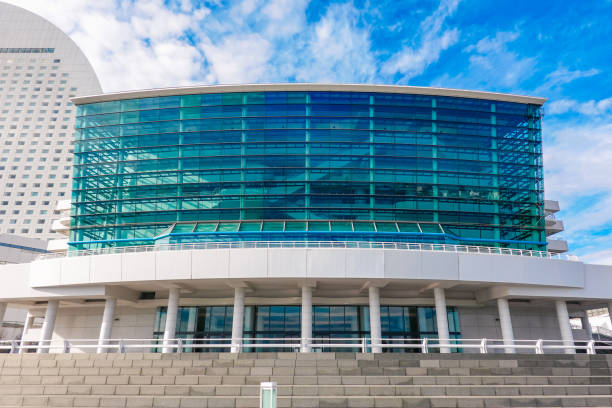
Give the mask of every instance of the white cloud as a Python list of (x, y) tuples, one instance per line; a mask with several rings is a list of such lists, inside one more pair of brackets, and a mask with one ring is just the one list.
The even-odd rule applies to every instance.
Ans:
[(300, 55), (295, 62), (295, 76), (298, 81), (317, 82), (369, 82), (373, 80), (377, 70), (374, 56), (372, 55), (369, 28), (360, 26), (359, 13), (351, 3), (342, 4), (330, 6), (325, 14), (312, 28), (308, 37), (304, 39), (304, 49), (298, 51)]
[(581, 254), (600, 252), (605, 248), (612, 248), (612, 232), (606, 233), (608, 229), (612, 230), (612, 176), (612, 116), (607, 116), (600, 122), (588, 122), (584, 124), (568, 125), (564, 123), (550, 123), (547, 133), (549, 140), (544, 147), (545, 190), (547, 198), (559, 200), (562, 211), (560, 218), (564, 220), (566, 230), (564, 234), (570, 243), (570, 249), (577, 248)]
[(591, 77), (600, 73), (601, 71), (597, 69), (579, 70), (569, 70), (567, 67), (561, 66), (547, 75), (544, 81), (534, 92), (536, 94), (542, 94), (549, 93), (551, 89), (555, 89), (573, 81), (578, 79)]
[(57, 2), (38, 0), (19, 1), (9, 0), (13, 4), (24, 7), (48, 19), (69, 34), (86, 54), (99, 77), (105, 91), (184, 85), (202, 81), (204, 77), (201, 67), (205, 65), (202, 53), (192, 44), (185, 40), (185, 33), (189, 30), (198, 30), (202, 19), (210, 12), (205, 8), (195, 9), (184, 2), (176, 9), (168, 8), (162, 0), (141, 0), (133, 2), (126, 1), (64, 0), (59, 8)]
[(494, 82), (496, 86), (507, 87), (514, 87), (521, 81), (529, 77), (535, 64), (535, 58), (523, 58), (516, 53), (508, 49), (508, 44), (519, 38), (520, 33), (516, 31), (514, 32), (497, 32), (494, 38), (489, 37), (485, 37), (480, 40), (474, 45), (466, 47), (465, 51), (470, 52), (475, 51), (469, 58), (470, 63), (469, 74), (471, 76), (479, 82), (487, 84)]
[(210, 72), (207, 78), (207, 82), (216, 83), (251, 83), (258, 82), (266, 79), (268, 72), (268, 64), (271, 54), (271, 46), (269, 42), (258, 34), (248, 34), (248, 35), (225, 36), (220, 44), (215, 45), (210, 41), (201, 43), (202, 48), (210, 65)]
[(612, 113), (612, 97), (597, 101), (593, 100), (582, 102), (571, 99), (562, 99), (548, 103), (546, 112), (552, 115), (564, 114), (570, 112), (575, 112), (589, 116), (600, 116)]
[(438, 8), (429, 16), (420, 23), (418, 35), (420, 39), (417, 45), (406, 46), (399, 52), (393, 55), (382, 67), (382, 73), (389, 75), (393, 75), (400, 73), (405, 81), (409, 80), (423, 73), (427, 67), (438, 60), (442, 52), (458, 42), (459, 38), (459, 32), (456, 28), (443, 30), (444, 21), (453, 14), (457, 7), (459, 2), (458, 0), (442, 0)]

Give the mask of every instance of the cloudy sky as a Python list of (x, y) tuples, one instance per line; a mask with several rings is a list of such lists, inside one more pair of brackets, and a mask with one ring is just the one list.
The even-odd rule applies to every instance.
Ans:
[(612, 26), (612, 0), (555, 1), (511, 0), (449, 0), (435, 1), (413, 0), (333, 1), (283, 0), (207, 1), (187, 0), (4, 0), (37, 13), (59, 26), (75, 40), (89, 58), (106, 91), (199, 84), (282, 82), (321, 82), (402, 84), (476, 89), (541, 96), (550, 99), (545, 106), (544, 137), (546, 197), (560, 201), (566, 231), (562, 234), (570, 243), (570, 251), (591, 262), (612, 264)]

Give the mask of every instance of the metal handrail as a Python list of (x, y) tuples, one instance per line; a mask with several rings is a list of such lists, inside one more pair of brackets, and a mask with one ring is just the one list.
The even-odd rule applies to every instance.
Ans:
[(388, 249), (422, 251), (435, 251), (459, 253), (471, 253), (497, 255), (513, 255), (552, 259), (573, 260), (579, 260), (575, 255), (565, 254), (558, 254), (545, 251), (479, 246), (446, 244), (426, 243), (382, 242), (350, 241), (222, 241), (220, 242), (206, 242), (150, 245), (115, 247), (69, 251), (65, 253), (53, 253), (41, 254), (37, 259), (51, 259), (55, 258), (128, 253), (143, 252), (189, 250), (224, 249), (259, 248), (333, 248), (356, 249)]
[(75, 351), (86, 351), (92, 349), (121, 353), (135, 351), (163, 349), (165, 353), (169, 350), (180, 353), (188, 349), (198, 349), (203, 351), (230, 350), (234, 352), (243, 349), (266, 349), (271, 348), (298, 351), (305, 348), (309, 350), (326, 349), (334, 350), (343, 349), (359, 349), (364, 353), (387, 349), (420, 349), (420, 353), (428, 353), (435, 349), (443, 353), (445, 349), (477, 350), (481, 355), (496, 350), (521, 350), (530, 351), (536, 354), (571, 350), (595, 354), (599, 351), (612, 350), (612, 341), (576, 341), (572, 344), (568, 344), (563, 340), (516, 340), (510, 344), (505, 344), (503, 339), (448, 339), (426, 338), (404, 338), (382, 339), (374, 343), (370, 337), (348, 338), (243, 338), (235, 339), (225, 338), (161, 339), (71, 339), (46, 341), (14, 340), (0, 340), (0, 352), (19, 353), (33, 351), (69, 353)]

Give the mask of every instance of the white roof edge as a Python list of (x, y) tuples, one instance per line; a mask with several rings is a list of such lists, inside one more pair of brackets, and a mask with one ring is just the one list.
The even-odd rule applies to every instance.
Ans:
[(275, 91), (334, 91), (357, 92), (372, 92), (429, 95), (458, 97), (542, 105), (546, 102), (546, 98), (481, 91), (429, 87), (386, 85), (354, 84), (340, 84), (287, 83), (283, 84), (248, 84), (226, 85), (207, 85), (127, 91), (86, 96), (75, 97), (72, 100), (76, 105), (127, 99), (151, 97), (180, 95), (214, 93), (256, 92)]

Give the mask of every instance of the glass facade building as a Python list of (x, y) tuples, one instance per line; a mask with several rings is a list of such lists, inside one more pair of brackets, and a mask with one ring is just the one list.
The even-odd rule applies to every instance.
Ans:
[(157, 96), (89, 103), (78, 102), (70, 249), (85, 249), (163, 243), (240, 240), (251, 241), (315, 241), (430, 242), (535, 249), (546, 249), (544, 216), (541, 138), (541, 105), (490, 99), (392, 92), (315, 91), (216, 92), (213, 86), (199, 94)]

